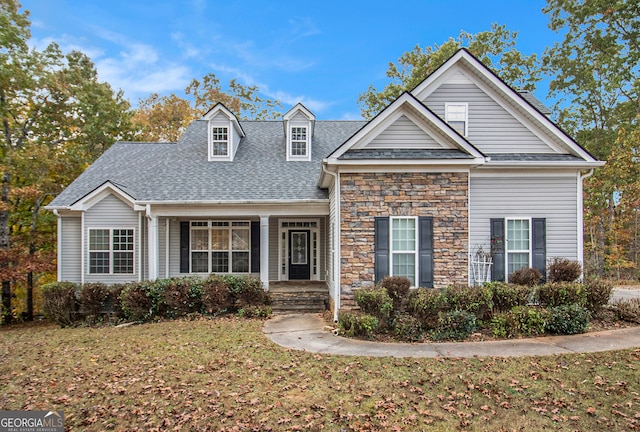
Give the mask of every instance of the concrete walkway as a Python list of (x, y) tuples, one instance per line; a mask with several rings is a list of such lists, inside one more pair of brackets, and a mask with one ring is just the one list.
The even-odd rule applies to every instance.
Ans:
[(362, 341), (335, 336), (326, 326), (321, 315), (313, 314), (275, 316), (264, 323), (263, 331), (272, 341), (284, 347), (315, 353), (358, 356), (389, 357), (502, 357), (537, 356), (559, 354), (597, 352), (640, 347), (640, 327), (570, 336), (559, 336), (525, 339), (459, 343), (383, 343)]

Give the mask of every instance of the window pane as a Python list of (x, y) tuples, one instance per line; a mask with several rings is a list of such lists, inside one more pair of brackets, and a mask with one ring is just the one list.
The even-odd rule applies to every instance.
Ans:
[(232, 232), (232, 250), (249, 250), (249, 240), (250, 234), (249, 230), (243, 229), (233, 229)]
[(448, 121), (449, 125), (453, 127), (459, 134), (464, 135), (465, 133), (465, 122), (463, 121)]
[(395, 253), (393, 256), (393, 263), (392, 276), (402, 276), (407, 277), (411, 281), (411, 285), (415, 287), (415, 254)]
[(88, 233), (90, 234), (89, 245), (90, 250), (106, 250), (108, 251), (110, 247), (109, 230), (105, 229), (93, 229)]
[(512, 251), (529, 251), (529, 220), (508, 220), (507, 245), (507, 250)]
[(191, 231), (191, 249), (199, 251), (205, 251), (209, 250), (208, 230), (197, 229)]
[(226, 127), (213, 127), (212, 130), (212, 140), (215, 141), (227, 141), (228, 139), (228, 132)]
[(249, 272), (249, 252), (232, 252), (232, 272)]
[(108, 274), (110, 269), (109, 256), (109, 252), (91, 252), (89, 258), (89, 273), (94, 274)]
[(292, 141), (306, 141), (306, 127), (292, 127), (291, 131), (291, 137)]
[(123, 230), (113, 229), (113, 251), (134, 251), (133, 236), (133, 230)]
[(208, 264), (208, 252), (192, 252), (192, 259), (191, 264), (192, 266), (191, 271), (195, 273), (209, 273)]
[(227, 273), (229, 270), (229, 252), (212, 252), (212, 267), (211, 271), (214, 273)]
[(522, 268), (529, 267), (529, 253), (509, 253), (508, 256), (509, 265), (508, 266), (508, 273), (509, 275), (514, 272)]
[(306, 150), (307, 146), (306, 147), (306, 142), (292, 142), (292, 146), (291, 153), (294, 156), (306, 156), (307, 152)]
[(211, 250), (229, 250), (229, 229), (212, 229), (211, 232), (212, 241), (212, 245)]
[(415, 219), (392, 219), (393, 227), (392, 238), (393, 236), (392, 249), (395, 251), (415, 251), (416, 237)]
[(133, 252), (114, 252), (113, 257), (113, 274), (133, 274)]
[(212, 145), (212, 155), (215, 156), (227, 156), (228, 154), (228, 144), (225, 142), (213, 142)]

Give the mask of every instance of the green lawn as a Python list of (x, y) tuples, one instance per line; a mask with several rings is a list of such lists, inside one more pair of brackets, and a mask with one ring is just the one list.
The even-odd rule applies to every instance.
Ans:
[(257, 430), (383, 430), (572, 430), (640, 430), (640, 349), (603, 353), (530, 358), (438, 359), (406, 359), (327, 356), (287, 350), (272, 343), (261, 332), (262, 321), (227, 318), (166, 322), (119, 328), (83, 328), (61, 329), (49, 324), (16, 326), (0, 330), (0, 409), (64, 410), (67, 430)]

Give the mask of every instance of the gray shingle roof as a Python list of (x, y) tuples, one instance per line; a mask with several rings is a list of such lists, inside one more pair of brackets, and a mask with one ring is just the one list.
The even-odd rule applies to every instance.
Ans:
[(571, 161), (585, 161), (582, 158), (568, 154), (544, 153), (493, 153), (488, 155), (492, 161), (521, 161), (544, 162), (560, 161), (564, 162)]
[(306, 200), (327, 199), (327, 192), (317, 187), (322, 159), (364, 125), (364, 121), (316, 121), (312, 145), (312, 160), (307, 162), (295, 161), (287, 162), (283, 123), (278, 121), (242, 121), (242, 126), (246, 134), (239, 146), (233, 162), (208, 162), (207, 121), (195, 121), (187, 129), (178, 143), (139, 143), (121, 142), (115, 144), (70, 185), (51, 203), (51, 207), (70, 206), (107, 181), (114, 183), (139, 201), (231, 201)]
[(546, 106), (529, 91), (525, 91), (523, 90), (518, 93), (528, 102), (539, 111), (543, 114), (547, 116), (551, 114), (551, 110)]
[(462, 151), (451, 149), (444, 149), (440, 150), (430, 149), (400, 149), (396, 150), (390, 149), (362, 149), (358, 150), (350, 150), (344, 153), (339, 159), (348, 160), (377, 159), (405, 160), (410, 159), (472, 159), (474, 157)]

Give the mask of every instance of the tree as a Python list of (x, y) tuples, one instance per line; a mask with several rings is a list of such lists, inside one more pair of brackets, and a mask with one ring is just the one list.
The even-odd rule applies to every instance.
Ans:
[(639, 174), (637, 168), (640, 147), (638, 143), (640, 110), (640, 3), (634, 0), (595, 0), (589, 1), (567, 0), (549, 0), (544, 12), (550, 16), (550, 28), (563, 34), (563, 40), (546, 51), (543, 58), (545, 68), (553, 78), (550, 85), (550, 96), (558, 99), (559, 116), (558, 120), (584, 147), (607, 164), (585, 183), (585, 202), (586, 262), (591, 265), (586, 269), (601, 275), (608, 274), (619, 275), (622, 268), (637, 267), (637, 249), (634, 253), (629, 249), (637, 248), (637, 240), (632, 244), (632, 239), (637, 238), (635, 219), (639, 206), (631, 191), (638, 191)]
[(466, 48), (476, 57), (500, 76), (508, 85), (525, 90), (534, 90), (537, 82), (541, 79), (541, 69), (536, 54), (528, 56), (516, 50), (517, 32), (508, 31), (506, 26), (493, 23), (489, 31), (472, 34), (462, 31), (456, 39), (451, 38), (441, 45), (435, 45), (422, 48), (417, 44), (411, 51), (403, 53), (396, 64), (390, 62), (386, 75), (392, 81), (379, 91), (371, 85), (367, 91), (360, 95), (358, 100), (363, 118), (370, 119), (399, 96), (402, 92), (411, 90), (461, 48)]
[[(11, 281), (22, 279), (31, 280), (29, 291), (33, 288), (33, 271), (44, 269), (36, 264), (40, 250), (53, 250), (53, 238), (40, 235), (52, 231), (56, 221), (48, 215), (42, 220), (40, 210), (74, 178), (117, 139), (130, 137), (131, 129), (129, 104), (107, 84), (98, 82), (96, 69), (88, 56), (76, 51), (64, 55), (54, 42), (41, 51), (28, 48), (27, 42), (30, 37), (28, 12), (20, 12), (20, 5), (14, 0), (0, 0), (0, 117), (2, 124), (3, 139), (0, 145), (0, 165), (3, 175), (0, 216), (0, 249), (3, 253), (0, 262), (0, 278), (2, 282), (3, 313), (6, 321), (11, 319)], [(27, 315), (33, 311), (32, 304), (27, 304)], [(28, 291), (27, 299), (33, 298)]]

